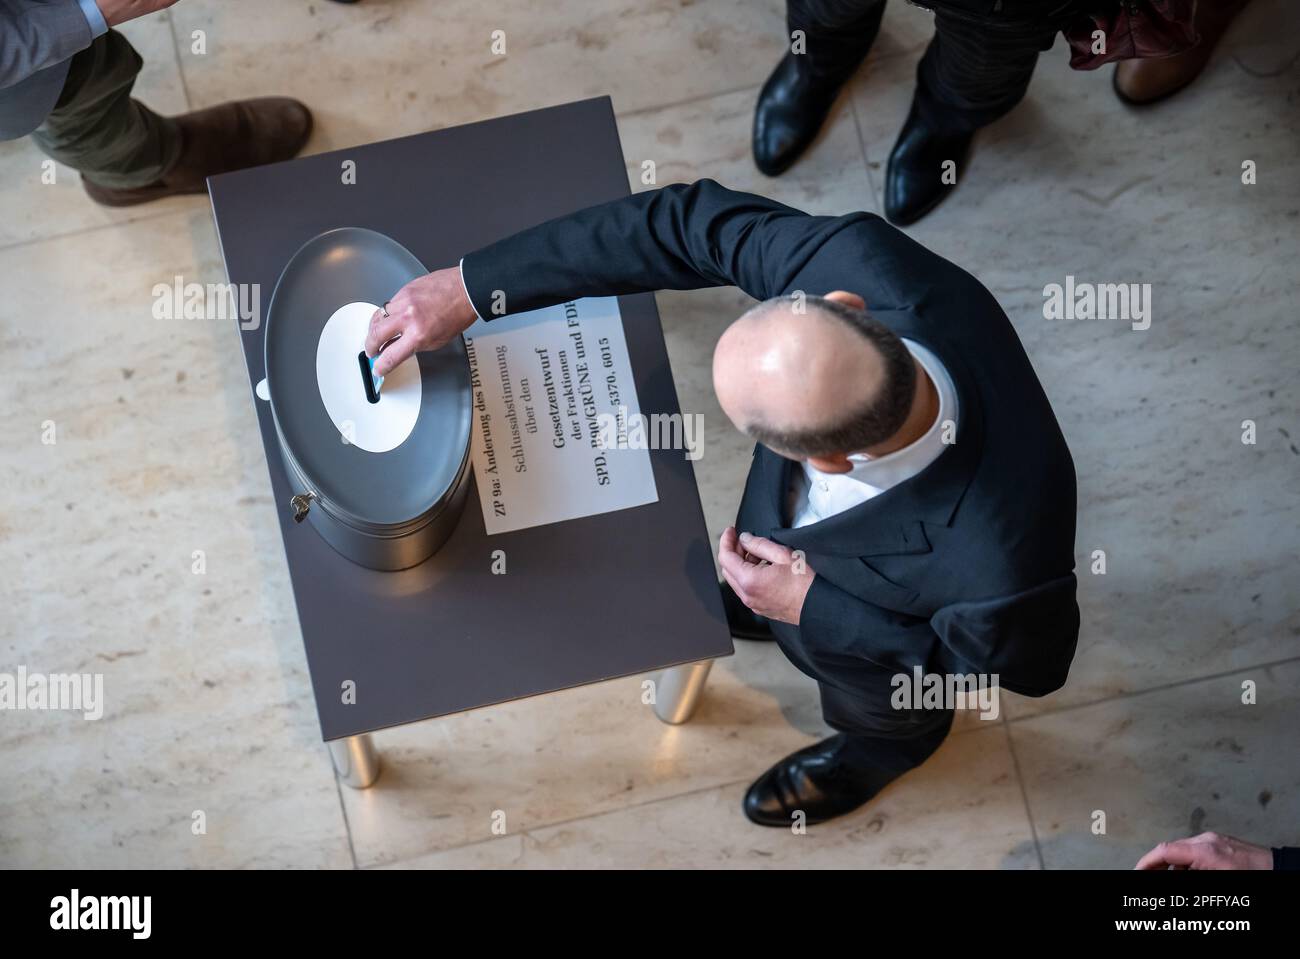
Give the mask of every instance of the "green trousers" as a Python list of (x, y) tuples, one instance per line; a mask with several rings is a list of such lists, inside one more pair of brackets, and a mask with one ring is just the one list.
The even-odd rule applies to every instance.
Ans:
[(70, 60), (68, 76), (56, 106), (32, 136), (42, 151), (54, 160), (80, 171), (87, 180), (112, 189), (131, 189), (154, 183), (168, 171), (180, 155), (181, 136), (175, 121), (158, 115), (129, 95), (144, 62), (125, 37), (111, 29)]

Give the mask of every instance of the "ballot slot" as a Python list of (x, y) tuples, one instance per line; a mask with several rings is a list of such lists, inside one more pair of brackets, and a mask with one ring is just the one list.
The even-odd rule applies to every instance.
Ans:
[(373, 362), (363, 349), (358, 355), (358, 361), (367, 401), (373, 405), (379, 402), (379, 391), (382, 385), (382, 377), (377, 383), (373, 374)]

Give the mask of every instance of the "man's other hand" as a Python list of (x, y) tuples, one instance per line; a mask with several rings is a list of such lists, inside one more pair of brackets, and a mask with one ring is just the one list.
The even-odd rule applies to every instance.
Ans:
[(106, 22), (110, 27), (166, 9), (175, 4), (178, 0), (96, 0), (97, 5)]
[(746, 533), (738, 534), (734, 527), (729, 527), (723, 532), (719, 546), (719, 559), (723, 575), (740, 600), (756, 614), (798, 626), (805, 598), (815, 575), (802, 556), (774, 541)]
[(365, 345), (366, 356), (375, 357), (386, 343), (400, 337), (385, 349), (374, 365), (374, 375), (385, 376), (417, 351), (437, 349), (465, 330), (477, 319), (477, 315), (465, 292), (458, 266), (434, 272), (413, 280), (396, 293), (386, 305), (387, 317), (381, 308), (372, 317)]
[(1207, 832), (1193, 837), (1162, 843), (1143, 856), (1134, 868), (1141, 870), (1187, 869), (1196, 870), (1270, 870), (1274, 867), (1272, 850), (1228, 836)]

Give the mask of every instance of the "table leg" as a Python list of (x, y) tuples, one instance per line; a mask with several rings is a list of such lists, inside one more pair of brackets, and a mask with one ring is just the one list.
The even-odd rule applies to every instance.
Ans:
[(654, 707), (657, 717), (663, 722), (676, 725), (687, 722), (694, 713), (701, 697), (712, 663), (712, 659), (673, 667), (663, 672), (658, 679)]
[(379, 756), (370, 734), (363, 734), (327, 742), (335, 770), (344, 784), (355, 789), (369, 788), (378, 778), (380, 770)]

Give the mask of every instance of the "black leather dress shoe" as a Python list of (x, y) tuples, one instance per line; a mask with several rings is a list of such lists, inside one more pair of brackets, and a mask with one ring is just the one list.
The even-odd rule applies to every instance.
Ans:
[(723, 581), (719, 584), (729, 629), (733, 638), (756, 641), (774, 641), (775, 637), (767, 619), (756, 614), (742, 603), (727, 582)]
[(815, 75), (808, 67), (808, 55), (787, 52), (763, 86), (756, 105), (753, 132), (753, 156), (758, 169), (767, 176), (776, 176), (788, 169), (815, 139), (831, 108), (843, 82), (853, 72), (851, 67), (841, 76)]
[(743, 800), (743, 809), (747, 818), (759, 825), (789, 828), (794, 821), (794, 813), (802, 811), (807, 825), (825, 822), (853, 811), (873, 797), (896, 776), (864, 766), (852, 756), (847, 736), (840, 734), (791, 754), (772, 767), (750, 786)]
[[(934, 129), (921, 119), (914, 104), (889, 158), (886, 176), (884, 205), (887, 219), (897, 225), (906, 225), (916, 222), (941, 202), (955, 187), (964, 173), (974, 133), (946, 133)], [(952, 175), (945, 178), (945, 161), (953, 161)]]

